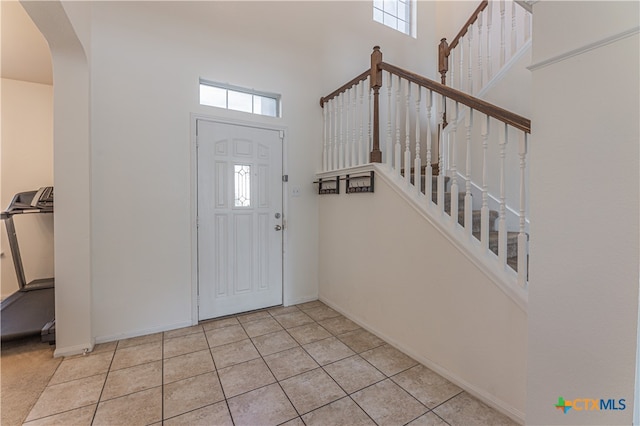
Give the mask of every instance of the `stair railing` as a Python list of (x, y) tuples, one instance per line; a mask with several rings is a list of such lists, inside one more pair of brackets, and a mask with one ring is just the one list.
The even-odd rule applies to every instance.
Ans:
[[(450, 43), (443, 37), (438, 48), (438, 65), (442, 83), (466, 92), (470, 94), (477, 94), (495, 75), (528, 41), (531, 37), (531, 14), (521, 2), (509, 0), (497, 0), (493, 1), (483, 0)], [(494, 23), (500, 24), (497, 30)]]
[[(473, 96), (383, 61), (381, 49), (376, 45), (371, 56), (371, 68), (319, 100), (323, 110), (323, 127), (322, 172), (334, 172), (369, 163), (382, 163), (392, 177), (419, 199), (426, 209), (443, 218), (449, 226), (466, 238), (482, 254), (496, 253), (493, 257), (505, 271), (517, 270), (517, 281), (524, 289), (527, 280), (526, 177), (528, 137), (531, 125), (530, 120)], [(507, 166), (507, 145), (514, 139), (518, 141), (516, 168), (519, 185), (514, 197), (506, 177), (514, 166)], [(517, 231), (508, 231), (507, 205), (514, 211)], [(474, 173), (482, 183), (477, 186), (475, 208), (481, 214), (475, 215), (472, 180)], [(458, 156), (464, 160), (463, 187), (459, 186)], [(489, 192), (498, 194), (496, 213), (492, 214)], [(442, 163), (443, 149), (449, 150), (449, 168), (445, 171)], [(443, 133), (445, 107), (449, 111), (450, 121), (447, 131)], [(457, 121), (465, 108), (464, 125)], [(482, 144), (471, 141), (476, 134), (480, 136)], [(458, 132), (458, 126), (463, 126), (466, 133)], [(472, 158), (482, 158), (478, 166)], [(381, 92), (386, 99), (379, 100)], [(476, 149), (482, 152), (474, 157)]]

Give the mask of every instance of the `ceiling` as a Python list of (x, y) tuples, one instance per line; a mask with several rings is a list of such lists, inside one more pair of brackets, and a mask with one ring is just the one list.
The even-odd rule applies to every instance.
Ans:
[(1, 23), (0, 27), (1, 51), (0, 65), (1, 77), (11, 79), (53, 85), (51, 54), (47, 42), (19, 2), (15, 0), (1, 0)]

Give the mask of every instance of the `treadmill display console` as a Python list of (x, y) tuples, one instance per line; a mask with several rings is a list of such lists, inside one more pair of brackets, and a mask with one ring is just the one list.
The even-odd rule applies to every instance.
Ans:
[(15, 194), (10, 204), (5, 211), (1, 212), (2, 220), (17, 214), (32, 213), (49, 213), (53, 212), (54, 202), (54, 194), (53, 187), (41, 187), (39, 190), (33, 191), (22, 192)]

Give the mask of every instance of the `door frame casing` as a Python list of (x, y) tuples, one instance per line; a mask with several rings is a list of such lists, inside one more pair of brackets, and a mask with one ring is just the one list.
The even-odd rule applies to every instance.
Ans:
[[(196, 132), (198, 120), (213, 122), (222, 124), (242, 126), (274, 131), (282, 132), (282, 175), (288, 175), (288, 143), (287, 139), (288, 128), (284, 126), (253, 121), (234, 119), (225, 117), (210, 115), (191, 113), (190, 122), (191, 135), (190, 140), (190, 201), (191, 255), (191, 313), (192, 325), (197, 325), (199, 321), (199, 312), (198, 263), (198, 229), (197, 225), (198, 209), (198, 177), (197, 136)], [(287, 224), (288, 220), (288, 182), (282, 182), (282, 212), (283, 216), (282, 257), (282, 299), (284, 303), (289, 280), (286, 266), (288, 254)]]

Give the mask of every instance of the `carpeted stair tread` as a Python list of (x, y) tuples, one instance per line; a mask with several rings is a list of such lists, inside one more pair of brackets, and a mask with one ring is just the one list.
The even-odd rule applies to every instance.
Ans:
[[(426, 183), (425, 184), (426, 176), (423, 174), (421, 177), (420, 192), (425, 193)], [(437, 182), (438, 176), (433, 175), (431, 178), (432, 185), (432, 189), (434, 192), (437, 191)], [(445, 190), (449, 190), (450, 177), (446, 176), (443, 176), (444, 180), (444, 186)], [(410, 181), (413, 185), (414, 181), (414, 176), (412, 174)]]
[[(507, 258), (517, 257), (518, 243), (518, 232), (507, 232)], [(489, 231), (489, 249), (497, 255), (498, 253), (498, 231)], [(473, 232), (474, 237), (480, 241), (480, 232)]]
[[(507, 265), (517, 272), (518, 254), (518, 232), (511, 232), (507, 231)], [(498, 231), (496, 231), (497, 221), (499, 217), (499, 212), (494, 210), (489, 210), (489, 248), (493, 253), (498, 254)], [(476, 239), (480, 240), (481, 224), (481, 210), (472, 210), (472, 234)], [(466, 193), (465, 189), (459, 186), (458, 199), (458, 223), (464, 227), (464, 209)], [(447, 214), (451, 214), (451, 195), (450, 188), (451, 180), (449, 176), (444, 176), (444, 187), (445, 191), (444, 198), (444, 210)], [(432, 200), (436, 205), (438, 198), (437, 193), (438, 189), (437, 182), (438, 177), (434, 175), (432, 178)], [(421, 190), (424, 194), (426, 175), (421, 175)], [(415, 177), (411, 176), (411, 182), (413, 183)]]
[[(481, 210), (472, 210), (472, 232), (480, 232), (481, 228)], [(489, 231), (494, 230), (496, 221), (498, 219), (499, 213), (494, 210), (489, 210)], [(459, 209), (458, 219), (458, 223), (464, 226), (464, 219), (465, 215), (464, 210), (464, 206), (462, 206), (462, 209)]]

